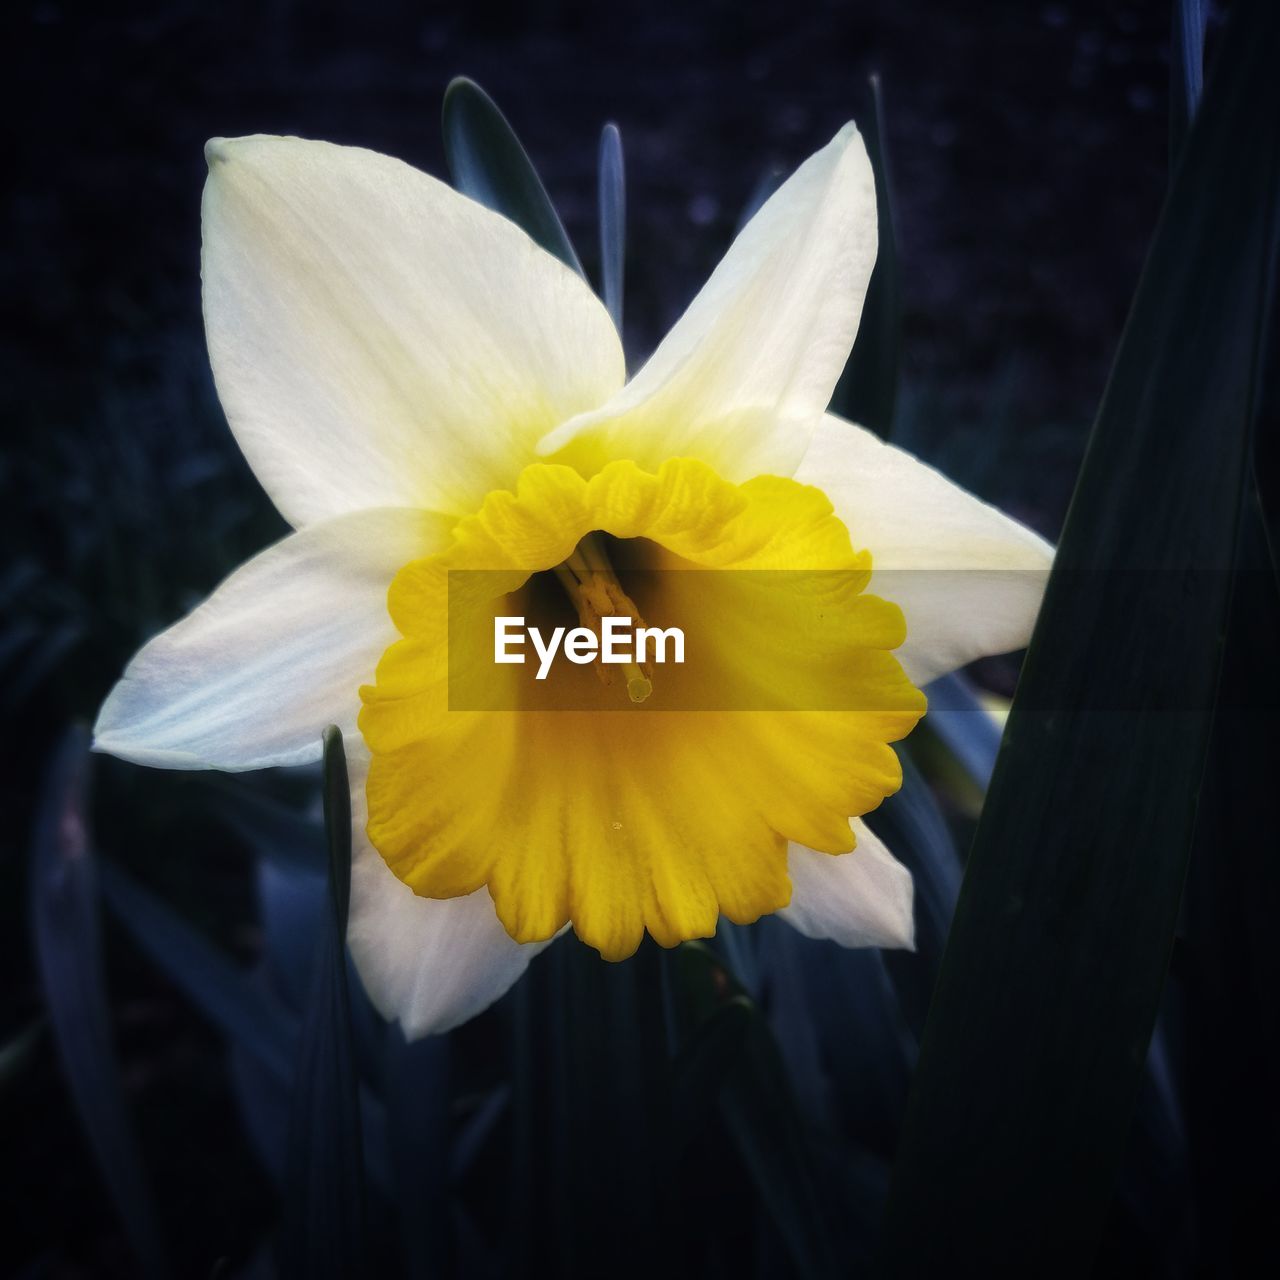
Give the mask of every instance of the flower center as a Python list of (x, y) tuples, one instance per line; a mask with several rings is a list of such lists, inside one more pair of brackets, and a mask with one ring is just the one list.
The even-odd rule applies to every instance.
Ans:
[[(636, 627), (643, 627), (644, 623), (634, 603), (622, 588), (598, 534), (590, 533), (581, 539), (570, 556), (553, 570), (576, 609), (581, 625), (599, 635), (603, 633), (603, 620), (607, 617), (627, 617)], [(652, 694), (652, 667), (629, 660), (621, 665), (630, 701), (640, 704)], [(615, 684), (613, 668), (603, 660), (603, 645), (596, 669), (602, 682), (607, 685)]]
[[(370, 840), (396, 874), (424, 897), (456, 897), (487, 886), (503, 926), (520, 943), (551, 938), (568, 922), (609, 960), (629, 956), (647, 931), (664, 946), (714, 934), (720, 915), (745, 924), (788, 903), (787, 842), (841, 856), (854, 848), (850, 819), (873, 808), (902, 782), (892, 743), (909, 733), (925, 707), (892, 653), (906, 635), (901, 610), (867, 591), (872, 566), (819, 490), (772, 476), (730, 485), (701, 462), (676, 458), (654, 473), (617, 461), (589, 478), (564, 465), (527, 467), (513, 492), (492, 492), (475, 515), (460, 521), (447, 551), (404, 566), (388, 592), (390, 614), (401, 635), (379, 662), (375, 686), (363, 688), (360, 728), (372, 755), (367, 787)], [(599, 635), (607, 617), (678, 627), (687, 640), (684, 663), (653, 667), (552, 663), (541, 681), (535, 664), (495, 664), (494, 625), (516, 615), (564, 629), (566, 594), (582, 626)]]

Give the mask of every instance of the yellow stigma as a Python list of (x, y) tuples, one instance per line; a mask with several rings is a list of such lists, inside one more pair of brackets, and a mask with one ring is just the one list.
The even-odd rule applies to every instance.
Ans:
[[(603, 618), (607, 616), (628, 616), (636, 628), (645, 625), (634, 603), (624, 590), (609, 560), (599, 535), (593, 531), (581, 539), (570, 556), (555, 568), (555, 573), (576, 609), (582, 626), (601, 634)], [(652, 672), (648, 664), (629, 662), (621, 665), (629, 697), (634, 704), (643, 703), (652, 693)], [(615, 679), (613, 671), (600, 660), (594, 665), (603, 684), (612, 685)]]

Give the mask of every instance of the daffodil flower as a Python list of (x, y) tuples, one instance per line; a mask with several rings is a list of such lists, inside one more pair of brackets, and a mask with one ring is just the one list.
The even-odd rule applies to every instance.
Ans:
[[(800, 167), (751, 220), (656, 352), (629, 382), (611, 318), (580, 278), (505, 219), (397, 160), (359, 149), (273, 136), (211, 141), (203, 210), (203, 298), (211, 365), (228, 422), (257, 477), (295, 531), (233, 573), (202, 606), (142, 648), (102, 707), (96, 748), (148, 766), (242, 770), (315, 761), (326, 724), (342, 727), (350, 754), (355, 821), (349, 944), (372, 1001), (413, 1035), (448, 1029), (485, 1008), (515, 981), (537, 951), (568, 926), (609, 960), (629, 956), (647, 932), (664, 945), (713, 934), (720, 916), (744, 923), (774, 911), (804, 933), (850, 946), (912, 946), (912, 879), (861, 819), (902, 781), (894, 747), (925, 711), (918, 685), (973, 659), (1027, 642), (1052, 551), (1039, 537), (869, 432), (825, 412), (855, 335), (876, 251), (875, 187), (863, 143), (851, 125)], [(482, 618), (533, 592), (566, 623), (596, 620), (606, 606), (638, 618), (626, 575), (636, 568), (670, 570), (645, 613), (671, 611), (733, 631), (701, 669), (631, 671), (576, 710), (451, 708), (448, 697), (450, 576), (461, 570), (493, 575), (494, 593), (470, 601)], [(816, 610), (804, 643), (782, 654), (773, 640), (805, 604), (786, 573), (746, 590), (743, 574), (779, 570), (837, 570), (845, 586)], [(734, 678), (795, 693), (791, 710), (692, 707), (732, 667)], [(892, 600), (867, 588), (893, 581)]]

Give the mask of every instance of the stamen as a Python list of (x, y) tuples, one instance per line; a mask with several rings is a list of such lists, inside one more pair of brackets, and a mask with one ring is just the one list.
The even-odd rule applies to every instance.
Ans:
[[(582, 538), (566, 561), (555, 567), (555, 573), (577, 610), (581, 624), (601, 635), (604, 616), (628, 616), (634, 628), (645, 626), (634, 603), (625, 592), (597, 535), (593, 533)], [(650, 665), (632, 662), (621, 664), (630, 700), (638, 704), (644, 702), (653, 691)], [(599, 660), (596, 664), (597, 673), (604, 684), (613, 685), (615, 678), (612, 667)]]
[(628, 663), (623, 668), (627, 678), (627, 686), (628, 694), (632, 702), (638, 704), (642, 703), (650, 696), (653, 687), (652, 682), (644, 673), (640, 666), (634, 663)]

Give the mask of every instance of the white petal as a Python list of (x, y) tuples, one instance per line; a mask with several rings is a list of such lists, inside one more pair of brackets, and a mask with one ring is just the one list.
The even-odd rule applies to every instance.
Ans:
[(374, 510), (338, 517), (293, 534), (240, 567), (192, 614), (153, 639), (135, 656), (102, 707), (95, 730), (94, 748), (142, 764), (171, 768), (248, 769), (313, 761), (321, 754), (320, 735), (330, 722), (351, 732), (360, 706), (359, 686), (372, 680), (379, 657), (398, 636), (387, 612), (386, 592), (398, 568), (441, 547), (453, 522), (445, 517), (417, 511)]
[(365, 794), (367, 751), (358, 740), (348, 740), (348, 760), (351, 777), (354, 838), (348, 945), (367, 994), (384, 1017), (399, 1020), (407, 1039), (448, 1031), (484, 1011), (510, 988), (545, 944), (517, 944), (498, 921), (487, 887), (461, 898), (439, 900), (420, 897), (395, 876), (366, 837), (367, 805)]
[(793, 887), (791, 903), (778, 914), (807, 937), (831, 939), (846, 947), (914, 948), (913, 884), (910, 872), (897, 861), (863, 821), (855, 818), (852, 822), (857, 847), (849, 854), (832, 855), (814, 851), (793, 843), (788, 848), (788, 868)]
[(275, 504), (296, 527), (346, 511), (371, 507), (419, 507), (462, 513), (475, 508), (490, 488), (510, 486), (540, 436), (567, 417), (599, 405), (623, 383), (624, 361), (613, 323), (582, 280), (508, 221), (404, 163), (366, 150), (287, 138), (212, 140), (203, 206), (203, 281), (206, 330), (218, 393), (237, 440)]
[(671, 456), (699, 456), (734, 481), (765, 473), (792, 474), (820, 413), (825, 409), (852, 346), (876, 254), (877, 230), (873, 175), (861, 137), (849, 124), (823, 149), (806, 161), (743, 229), (707, 283), (643, 369), (608, 405), (556, 428), (538, 447), (545, 456), (570, 445), (592, 464), (624, 456), (652, 469)]
[(1029, 641), (1053, 557), (1053, 547), (1026, 527), (972, 495), (903, 450), (883, 442), (872, 433), (828, 413), (796, 473), (796, 479), (822, 489), (849, 530), (855, 547), (871, 551), (873, 570), (871, 590), (903, 607), (908, 637), (898, 653), (905, 670), (920, 685), (977, 658), (1021, 648)]

